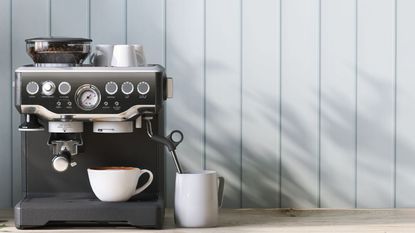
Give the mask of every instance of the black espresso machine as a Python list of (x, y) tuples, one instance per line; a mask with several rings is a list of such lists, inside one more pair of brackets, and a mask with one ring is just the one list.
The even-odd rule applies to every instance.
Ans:
[[(22, 147), (23, 199), (15, 206), (15, 222), (17, 228), (22, 229), (53, 225), (125, 225), (148, 228), (162, 228), (164, 216), (164, 178), (165, 174), (163, 145), (153, 141), (148, 133), (156, 135), (164, 135), (164, 101), (172, 95), (172, 80), (166, 77), (165, 69), (159, 65), (149, 65), (138, 67), (98, 67), (76, 64), (41, 64), (37, 64), (20, 67), (15, 72), (14, 90), (16, 108), (22, 115), (23, 122), (19, 129), (22, 133)], [(88, 179), (87, 168), (100, 166), (127, 166), (145, 168), (153, 172), (154, 179), (149, 188), (126, 202), (101, 202), (94, 196)], [(78, 56), (76, 63), (81, 63), (83, 58)], [(144, 184), (146, 178), (140, 179)], [(151, 128), (145, 129), (149, 124)]]

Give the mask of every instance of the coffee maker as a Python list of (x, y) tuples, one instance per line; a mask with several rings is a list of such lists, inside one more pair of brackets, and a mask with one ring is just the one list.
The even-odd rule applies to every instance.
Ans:
[[(22, 134), (22, 172), (24, 197), (15, 207), (15, 225), (20, 229), (58, 225), (127, 225), (146, 228), (161, 228), (163, 224), (165, 187), (164, 146), (151, 139), (152, 135), (164, 135), (164, 101), (172, 96), (172, 79), (167, 78), (164, 67), (157, 65), (149, 65), (138, 67), (97, 67), (86, 65), (53, 64), (49, 65), (34, 64), (21, 67), (15, 71), (14, 89), (15, 93), (15, 106), (22, 115), (22, 124), (18, 127)], [(149, 188), (126, 202), (101, 202), (94, 195), (88, 180), (87, 168), (100, 166), (127, 166), (145, 168), (153, 172), (154, 179)], [(144, 122), (152, 128), (146, 130)]]

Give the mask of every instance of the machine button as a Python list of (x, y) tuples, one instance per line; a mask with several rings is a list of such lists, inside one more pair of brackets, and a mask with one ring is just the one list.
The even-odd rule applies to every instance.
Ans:
[(130, 82), (126, 81), (128, 82), (124, 82), (121, 87), (122, 92), (126, 95), (128, 95), (132, 93), (134, 89), (134, 85)]
[(71, 100), (70, 102), (69, 100), (67, 103), (68, 106), (71, 106), (72, 104)]
[(105, 90), (107, 94), (112, 95), (113, 95), (118, 91), (118, 87), (116, 83), (112, 81), (108, 82), (107, 82), (105, 86)]
[(57, 104), (57, 106), (61, 106), (61, 102), (59, 101), (55, 104)]
[(26, 89), (27, 93), (31, 95), (35, 95), (39, 90), (39, 86), (36, 82), (32, 81), (30, 82), (26, 85)]
[(42, 94), (45, 95), (49, 96), (54, 94), (56, 88), (55, 84), (51, 81), (46, 81), (42, 83)]
[(119, 102), (117, 101), (113, 104), (115, 104), (115, 106), (119, 106)]
[(61, 95), (65, 95), (69, 94), (69, 93), (71, 90), (71, 85), (67, 82), (61, 82), (58, 87), (58, 90)]
[(106, 101), (102, 104), (104, 104), (104, 106), (108, 106), (108, 102)]
[(137, 86), (137, 90), (139, 94), (144, 95), (146, 95), (150, 90), (150, 86), (147, 82), (143, 81), (144, 82), (139, 82)]

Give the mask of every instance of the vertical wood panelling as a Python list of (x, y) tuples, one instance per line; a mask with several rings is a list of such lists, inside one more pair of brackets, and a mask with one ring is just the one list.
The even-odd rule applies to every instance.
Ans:
[(415, 190), (415, 181), (414, 177), (415, 167), (415, 139), (414, 135), (415, 129), (415, 112), (414, 108), (415, 98), (415, 62), (415, 33), (414, 28), (415, 16), (414, 12), (415, 8), (415, 1), (411, 0), (398, 0), (397, 6), (397, 81), (396, 120), (396, 186), (396, 207), (415, 207), (415, 200), (414, 196)]
[(216, 0), (208, 0), (206, 4), (206, 87), (206, 103), (206, 147), (206, 169), (215, 170), (226, 179), (224, 199), (224, 207), (239, 207), (241, 199), (241, 117), (241, 13), (241, 0), (230, 0), (226, 1)]
[[(49, 0), (12, 0), (12, 52), (13, 56), (12, 63), (13, 69), (25, 64), (31, 64), (32, 61), (25, 51), (25, 39), (34, 37), (49, 36), (50, 34), (50, 21)], [(20, 124), (20, 116), (14, 108), (12, 110), (12, 138), (13, 172), (13, 204), (20, 200), (21, 196), (21, 140), (22, 134), (16, 129)], [(24, 14), (24, 20), (22, 17)]]
[(318, 169), (319, 143), (319, 99), (319, 0), (283, 0), (281, 8), (282, 16), (282, 46), (281, 83), (282, 87), (281, 126), (281, 160), (282, 164), (281, 197), (281, 207), (318, 207), (318, 201), (319, 173)]
[[(411, 110), (415, 101), (414, 87), (415, 34), (413, 28), (415, 3), (411, 0), (201, 0), (5, 0), (0, 2), (0, 91), (3, 95), (0, 107), (12, 111), (0, 118), (0, 150), (0, 185), (5, 188), (0, 193), (0, 207), (7, 207), (21, 198), (21, 134), (17, 130), (21, 118), (12, 104), (11, 86), (12, 70), (32, 61), (26, 54), (24, 39), (37, 36), (62, 36), (91, 37), (95, 43), (142, 43), (144, 47), (148, 62), (165, 65), (169, 76), (174, 77), (174, 98), (166, 101), (166, 133), (178, 128), (184, 132), (185, 140), (178, 148), (178, 154), (185, 170), (214, 169), (226, 178), (225, 207), (355, 207), (414, 207), (415, 183), (412, 178), (415, 170), (415, 140), (413, 136), (415, 112)], [(175, 170), (171, 157), (167, 154), (166, 173), (167, 202), (171, 207), (173, 202)]]
[(395, 29), (395, 0), (359, 0), (358, 4), (357, 47), (358, 52), (357, 113), (357, 207), (362, 208), (378, 207), (394, 207), (394, 79), (395, 45), (394, 41)]
[[(167, 112), (166, 123), (166, 132), (176, 129), (181, 129), (185, 136), (183, 143), (177, 149), (179, 158), (185, 170), (203, 169), (204, 117), (204, 102), (203, 98), (204, 94), (204, 0), (166, 0), (166, 66), (168, 75), (174, 78), (174, 98), (168, 100), (166, 107)], [(175, 168), (169, 155), (167, 159), (166, 169), (167, 177), (167, 198), (169, 204), (172, 205), (173, 189), (174, 191)]]
[(164, 65), (164, 52), (165, 48), (164, 43), (164, 0), (127, 0), (127, 39), (127, 43), (139, 43), (144, 46), (147, 63), (154, 64), (160, 64)]
[(89, 36), (89, 30), (88, 26), (89, 22), (89, 4), (87, 0), (51, 0), (51, 36), (83, 37), (88, 38)]
[(95, 44), (125, 44), (126, 40), (126, 0), (90, 0), (91, 2), (90, 28), (91, 36)]
[(279, 83), (280, 77), (279, 57), (280, 51), (280, 1), (270, 0), (243, 0), (242, 52), (243, 60), (242, 67), (243, 71), (242, 86), (242, 140), (243, 144), (242, 153), (242, 207), (279, 207), (279, 130), (279, 111), (280, 89)]
[(351, 208), (355, 206), (355, 116), (356, 61), (356, 26), (356, 2), (349, 0), (322, 0), (321, 3), (321, 161), (321, 190), (320, 195), (321, 207)]
[(12, 184), (12, 165), (11, 158), (12, 160), (11, 145), (11, 114), (8, 110), (13, 110), (11, 102), (11, 27), (11, 1), (7, 0), (0, 1), (0, 42), (1, 40), (0, 49), (0, 92), (2, 96), (0, 103), (0, 109), (4, 109), (0, 119), (0, 128), (2, 129), (0, 132), (0, 147), (1, 151), (0, 156), (0, 183), (1, 187), (0, 196), (0, 208), (10, 207), (12, 200), (12, 190), (11, 192)]

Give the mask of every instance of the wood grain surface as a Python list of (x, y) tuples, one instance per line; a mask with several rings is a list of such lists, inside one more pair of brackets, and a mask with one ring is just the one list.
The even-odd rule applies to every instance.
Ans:
[[(165, 226), (164, 230), (148, 230), (122, 227), (116, 228), (70, 228), (31, 230), (25, 230), (24, 233), (35, 232), (143, 232), (147, 231), (152, 232), (236, 232), (302, 232), (318, 232), (322, 233), (329, 232), (386, 232), (390, 233), (397, 232), (402, 233), (415, 231), (415, 209), (380, 209), (376, 210), (360, 209), (351, 209), (347, 210), (343, 209), (330, 210), (326, 209), (222, 209), (220, 215), (220, 225), (215, 228), (191, 229), (175, 228), (173, 218), (173, 212), (169, 208), (166, 213)], [(0, 232), (21, 232), (14, 227), (11, 210), (0, 210)]]

